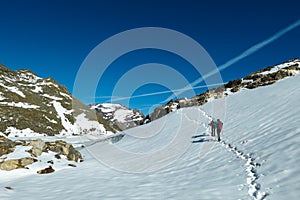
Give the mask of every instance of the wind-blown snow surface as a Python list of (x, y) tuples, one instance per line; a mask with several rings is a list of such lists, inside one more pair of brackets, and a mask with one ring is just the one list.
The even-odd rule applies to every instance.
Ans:
[[(117, 164), (127, 170), (147, 170), (161, 166), (162, 162), (168, 161), (180, 154), (182, 149), (187, 149), (178, 159), (159, 171), (153, 172), (136, 174), (117, 171), (105, 166), (88, 153), (87, 149), (80, 150), (85, 156), (85, 161), (76, 168), (61, 170), (49, 175), (33, 175), (20, 178), (14, 177), (10, 181), (0, 182), (0, 199), (157, 199), (257, 199), (264, 198), (264, 194), (268, 194), (265, 199), (297, 199), (300, 195), (300, 160), (299, 155), (300, 129), (299, 123), (300, 103), (299, 75), (280, 81), (276, 84), (251, 90), (243, 90), (227, 97), (226, 118), (222, 135), (223, 144), (212, 141), (209, 136), (200, 136), (207, 131), (208, 117), (212, 101), (200, 109), (196, 107), (181, 109), (170, 114), (149, 124), (128, 130), (127, 134), (141, 135), (141, 139), (126, 134), (120, 142), (115, 144), (121, 149), (142, 154), (150, 151), (155, 158), (161, 156), (161, 162), (154, 163), (140, 162), (133, 166), (127, 164), (134, 161), (121, 157), (112, 164)], [(104, 149), (104, 143), (97, 143), (89, 148), (94, 153), (98, 150)], [(114, 156), (112, 151), (102, 153), (109, 156)], [(152, 152), (166, 150), (164, 155)], [(148, 134), (153, 136), (149, 139), (142, 138)], [(10, 186), (14, 190), (6, 190), (5, 186)], [(193, 140), (191, 135), (201, 135)], [(182, 142), (177, 141), (175, 135), (180, 138)], [(191, 144), (192, 140), (200, 142)], [(208, 114), (204, 113), (201, 109), (205, 110)], [(158, 129), (159, 134), (154, 135)], [(205, 150), (210, 150), (206, 155)], [(183, 129), (183, 132), (176, 132)], [(252, 187), (255, 183), (257, 187)]]

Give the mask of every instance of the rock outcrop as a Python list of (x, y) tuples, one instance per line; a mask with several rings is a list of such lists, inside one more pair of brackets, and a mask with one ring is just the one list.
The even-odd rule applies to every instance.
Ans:
[(16, 144), (16, 143), (3, 136), (0, 136), (0, 157), (6, 154), (8, 154), (14, 151)]
[(36, 157), (41, 155), (44, 149), (45, 143), (45, 142), (40, 139), (36, 139), (38, 140), (34, 140), (30, 141), (29, 145), (33, 147), (29, 150), (29, 154), (30, 152), (32, 156)]
[(82, 160), (82, 156), (80, 152), (75, 149), (72, 145), (72, 144), (66, 142), (61, 140), (57, 140), (59, 141), (51, 142), (45, 142), (45, 146), (43, 147), (43, 151), (46, 152), (50, 151), (55, 152), (59, 155), (62, 155), (66, 156), (69, 161), (73, 161), (78, 162)]
[[(31, 142), (21, 141), (13, 141), (5, 137), (1, 136), (0, 139), (0, 170), (6, 170), (8, 171), (21, 168), (25, 168), (27, 166), (32, 164), (38, 160), (42, 153), (47, 153), (50, 151), (57, 153), (54, 157), (57, 159), (61, 159), (62, 156), (65, 156), (67, 160), (77, 162), (82, 161), (82, 157), (81, 153), (74, 148), (72, 144), (66, 142), (61, 140), (50, 142), (46, 142), (40, 139), (29, 141)], [(6, 155), (14, 152), (16, 145), (27, 146), (31, 146), (31, 149), (27, 151), (32, 157), (26, 157), (18, 159), (7, 159)], [(53, 160), (47, 162), (50, 164), (53, 164)], [(45, 172), (48, 170), (40, 172)]]
[(53, 173), (55, 170), (51, 167), (53, 166), (50, 166), (44, 169), (40, 170), (37, 171), (38, 174), (46, 174)]
[(6, 160), (2, 162), (0, 162), (0, 169), (3, 170), (10, 171), (15, 169), (24, 168), (28, 165), (29, 165), (37, 161), (35, 158), (28, 157), (24, 157), (26, 158), (14, 159)]

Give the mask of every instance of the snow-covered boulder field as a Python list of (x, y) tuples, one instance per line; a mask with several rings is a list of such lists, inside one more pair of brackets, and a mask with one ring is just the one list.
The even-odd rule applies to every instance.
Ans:
[[(62, 140), (50, 141), (50, 142), (39, 139), (31, 140), (28, 142), (24, 140), (18, 140), (14, 141), (0, 135), (0, 170), (9, 171), (19, 169), (27, 169), (33, 171), (31, 164), (38, 162), (46, 166), (50, 165), (53, 173), (55, 171), (51, 166), (55, 164), (53, 160), (64, 159), (69, 161), (78, 162), (82, 161), (82, 157), (81, 153), (74, 148), (73, 145)], [(44, 157), (48, 156), (48, 160), (41, 161), (42, 153)], [(40, 169), (36, 172), (39, 173), (41, 169)], [(2, 172), (4, 176), (6, 172)]]

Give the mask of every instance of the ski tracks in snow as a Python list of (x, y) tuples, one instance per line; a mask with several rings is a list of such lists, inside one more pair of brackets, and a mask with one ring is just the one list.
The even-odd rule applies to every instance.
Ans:
[[(253, 200), (261, 200), (265, 199), (268, 195), (268, 193), (260, 190), (262, 186), (258, 183), (259, 175), (257, 172), (257, 167), (261, 166), (261, 164), (259, 163), (254, 162), (255, 158), (253, 157), (253, 153), (250, 153), (246, 154), (238, 149), (238, 148), (234, 146), (229, 143), (226, 143), (223, 139), (220, 143), (224, 148), (231, 152), (238, 158), (244, 161), (245, 161), (244, 167), (247, 174), (247, 178), (246, 182), (248, 186), (248, 193)], [(199, 111), (207, 118), (211, 121), (212, 117), (208, 115), (205, 111), (199, 108)], [(209, 126), (208, 126), (204, 123), (201, 124), (206, 128), (207, 133), (208, 132), (210, 131)], [(185, 118), (186, 117), (195, 123), (199, 124), (200, 123), (195, 120), (191, 119), (187, 116), (185, 114)]]

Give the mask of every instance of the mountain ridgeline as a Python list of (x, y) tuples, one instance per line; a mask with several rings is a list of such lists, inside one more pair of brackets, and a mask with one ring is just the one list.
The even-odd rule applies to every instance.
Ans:
[(273, 84), (282, 79), (291, 76), (293, 76), (300, 72), (300, 60), (296, 58), (286, 62), (273, 66), (268, 67), (250, 74), (246, 77), (230, 81), (227, 83), (217, 88), (211, 89), (190, 99), (184, 98), (179, 99), (170, 101), (166, 104), (155, 108), (153, 112), (148, 115), (144, 118), (143, 123), (146, 123), (150, 121), (153, 121), (166, 115), (180, 108), (187, 107), (204, 105), (210, 99), (216, 99), (220, 98), (225, 97), (231, 93), (235, 93), (240, 90), (249, 89), (253, 89), (259, 87)]
[(84, 134), (88, 132), (101, 133), (105, 134), (108, 131), (113, 131), (102, 117), (83, 104), (71, 95), (65, 87), (59, 84), (51, 78), (41, 78), (29, 70), (23, 70), (13, 71), (0, 64), (0, 134), (3, 134), (7, 136), (24, 136), (24, 137), (37, 134), (52, 136), (57, 134), (66, 135), (77, 135)]
[(0, 135), (13, 136), (23, 136), (44, 135), (53, 136), (58, 134), (63, 135), (107, 134), (125, 130), (131, 128), (153, 121), (181, 108), (195, 106), (203, 105), (212, 99), (218, 99), (237, 92), (241, 90), (253, 89), (259, 87), (272, 84), (282, 79), (299, 73), (300, 69), (300, 59), (293, 59), (281, 64), (269, 67), (250, 74), (245, 77), (231, 81), (217, 88), (211, 89), (190, 99), (184, 98), (170, 101), (166, 104), (155, 108), (153, 112), (146, 116), (137, 110), (132, 110), (119, 104), (104, 103), (100, 104), (85, 105), (71, 95), (65, 87), (61, 85), (51, 78), (41, 78), (29, 70), (23, 70), (13, 71), (0, 64)]
[(89, 105), (90, 108), (95, 110), (102, 117), (107, 121), (110, 127), (117, 131), (121, 131), (138, 126), (142, 124), (145, 117), (144, 116), (139, 110), (133, 110), (124, 106), (119, 104), (103, 103), (101, 104), (95, 104)]

